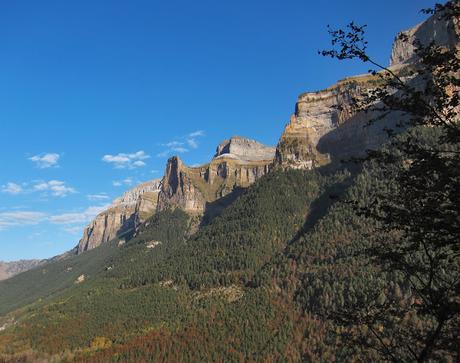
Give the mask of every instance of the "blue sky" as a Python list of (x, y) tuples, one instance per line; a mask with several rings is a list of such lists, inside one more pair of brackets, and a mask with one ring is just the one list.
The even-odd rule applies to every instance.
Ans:
[(0, 234), (0, 260), (50, 257), (71, 248), (77, 243), (88, 220), (113, 199), (137, 183), (161, 176), (168, 156), (179, 154), (187, 164), (200, 164), (210, 159), (220, 141), (233, 135), (247, 136), (274, 146), (295, 106), (296, 97), (302, 92), (323, 89), (344, 76), (367, 72), (368, 66), (353, 62), (341, 63), (317, 55), (317, 51), (330, 46), (326, 25), (342, 26), (352, 20), (368, 24), (369, 52), (382, 63), (388, 64), (392, 40), (398, 31), (412, 26), (425, 19), (418, 9), (433, 5), (433, 0), (387, 0), (383, 3), (369, 0), (330, 1), (282, 0), (187, 1), (123, 0), (35, 1), (1, 1), (0, 8)]

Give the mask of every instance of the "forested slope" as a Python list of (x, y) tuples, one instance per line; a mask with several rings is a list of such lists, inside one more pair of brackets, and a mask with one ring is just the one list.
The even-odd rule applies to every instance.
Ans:
[[(214, 334), (215, 346), (189, 353), (203, 358), (209, 354), (218, 354), (233, 333), (240, 330), (241, 336), (236, 335), (238, 355), (252, 350), (271, 349), (267, 339), (272, 339), (269, 327), (277, 318), (280, 307), (270, 301), (268, 290), (252, 288), (254, 274), (285, 248), (308, 223), (312, 223), (326, 211), (314, 202), (327, 197), (333, 189), (340, 189), (352, 178), (348, 172), (319, 170), (307, 171), (274, 172), (264, 177), (250, 188), (218, 217), (188, 238), (194, 222), (181, 210), (165, 211), (156, 215), (146, 222), (136, 237), (120, 247), (115, 243), (70, 259), (73, 272), (79, 261), (92, 261), (86, 267), (93, 267), (99, 262), (93, 273), (86, 272), (86, 279), (77, 285), (73, 280), (71, 287), (23, 310), (15, 311), (9, 316), (17, 323), (0, 336), (3, 353), (31, 350), (37, 355), (60, 354), (64, 351), (85, 350), (92, 353), (100, 346), (122, 346), (150, 331), (154, 334), (174, 334), (192, 329), (206, 330), (206, 334)], [(214, 311), (217, 317), (226, 328), (207, 331), (214, 323), (208, 320), (210, 311)], [(63, 274), (69, 261), (59, 261), (50, 266)], [(2, 285), (4, 296), (14, 296), (13, 285)], [(30, 271), (29, 280), (41, 279), (42, 270)], [(92, 257), (99, 250), (102, 258)], [(68, 286), (70, 279), (60, 283)]]

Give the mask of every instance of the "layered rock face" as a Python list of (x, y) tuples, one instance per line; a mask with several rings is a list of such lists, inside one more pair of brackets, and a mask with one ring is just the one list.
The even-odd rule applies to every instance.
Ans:
[(214, 157), (210, 163), (197, 167), (188, 167), (177, 157), (170, 158), (168, 162), (159, 197), (158, 210), (178, 207), (192, 213), (203, 213), (207, 205), (227, 195), (239, 187), (246, 187), (253, 183), (259, 178), (269, 172), (275, 153), (275, 148), (266, 146), (253, 140), (236, 136), (219, 144)]
[(39, 260), (33, 259), (35, 260), (22, 260), (10, 262), (4, 262), (0, 261), (0, 281), (7, 279), (21, 273), (38, 266), (45, 262), (45, 260)]
[(129, 232), (134, 230), (137, 224), (141, 223), (156, 211), (161, 181), (159, 178), (151, 181), (141, 184), (126, 192), (119, 198), (115, 199), (110, 207), (106, 210), (100, 213), (85, 229), (82, 237), (78, 245), (77, 254), (92, 249), (117, 237), (120, 237)]
[(342, 158), (358, 155), (366, 149), (372, 148), (380, 144), (385, 139), (385, 133), (376, 126), (364, 127), (373, 115), (355, 112), (352, 107), (353, 98), (374, 87), (378, 79), (368, 75), (360, 75), (339, 81), (336, 85), (320, 92), (306, 93), (300, 95), (296, 104), (295, 110), (280, 139), (277, 147), (275, 164), (283, 168), (306, 169), (314, 168)]
[(86, 227), (77, 247), (77, 254), (92, 249), (117, 237), (121, 237), (135, 231), (140, 224), (156, 212), (170, 208), (181, 208), (190, 213), (201, 214), (205, 212), (207, 205), (229, 194), (237, 187), (247, 187), (263, 175), (269, 172), (275, 153), (275, 148), (266, 146), (253, 140), (236, 136), (222, 142), (217, 148), (215, 156), (210, 163), (197, 167), (188, 167), (177, 157), (169, 158), (163, 179), (159, 179), (144, 183), (130, 190), (115, 200), (109, 208), (101, 213)]
[[(297, 101), (295, 110), (281, 137), (277, 146), (275, 165), (284, 168), (310, 169), (327, 163), (362, 155), (368, 149), (375, 149), (386, 140), (387, 134), (383, 131), (384, 127), (394, 128), (397, 121), (401, 116), (394, 112), (371, 126), (365, 126), (378, 115), (374, 113), (357, 113), (353, 108), (353, 100), (368, 92), (379, 85), (380, 81), (378, 77), (367, 74), (351, 77), (340, 81), (335, 85), (325, 90), (300, 95)], [(412, 45), (417, 38), (424, 46), (433, 41), (442, 46), (459, 49), (459, 21), (451, 22), (440, 20), (438, 16), (432, 16), (425, 22), (411, 29), (401, 33), (396, 39), (393, 46), (390, 68), (410, 81), (405, 75), (417, 59), (414, 49)], [(414, 78), (410, 80), (416, 87), (418, 80)], [(402, 41), (407, 37), (408, 41)]]
[(237, 136), (231, 138), (220, 143), (216, 151), (215, 158), (227, 155), (235, 157), (241, 160), (254, 161), (265, 161), (272, 160), (276, 150), (276, 148), (267, 146), (260, 143), (254, 140), (249, 139)]
[[(447, 21), (443, 19), (440, 19), (438, 15), (432, 16), (422, 23), (408, 30), (399, 33), (396, 37), (393, 46), (390, 61), (390, 65), (394, 67), (399, 65), (412, 63), (416, 61), (417, 59), (415, 52), (414, 41), (416, 40), (420, 42), (422, 46), (426, 46), (432, 42), (434, 42), (438, 45), (459, 49), (460, 21), (458, 20)], [(403, 40), (407, 37), (407, 41)]]
[[(363, 155), (366, 149), (375, 149), (385, 141), (387, 136), (383, 127), (393, 127), (399, 116), (394, 113), (371, 126), (365, 126), (377, 115), (370, 113), (357, 113), (353, 108), (353, 100), (364, 93), (377, 87), (381, 81), (378, 77), (367, 74), (347, 78), (325, 90), (303, 94), (298, 97), (294, 113), (280, 138), (276, 148), (266, 146), (256, 141), (236, 136), (224, 141), (219, 145), (213, 158), (209, 163), (198, 167), (188, 167), (177, 156), (168, 160), (164, 177), (161, 182), (158, 180), (143, 184), (126, 193), (114, 202), (111, 207), (96, 217), (85, 230), (78, 246), (79, 253), (127, 233), (136, 229), (138, 225), (155, 212), (171, 208), (181, 208), (189, 213), (202, 214), (219, 203), (223, 205), (226, 196), (236, 196), (233, 192), (250, 185), (267, 173), (274, 167), (304, 169), (311, 169), (328, 163)], [(416, 38), (425, 46), (433, 40), (438, 44), (459, 49), (459, 21), (447, 22), (432, 16), (425, 22), (400, 34), (395, 40), (392, 51), (390, 68), (403, 77), (416, 61), (416, 56), (412, 44)], [(402, 38), (408, 38), (407, 42)]]
[(206, 200), (192, 179), (193, 168), (186, 167), (180, 158), (176, 156), (169, 159), (167, 163), (165, 174), (159, 195), (158, 204), (158, 210), (163, 210), (170, 208), (179, 207), (189, 212), (200, 212), (203, 210), (203, 206)]

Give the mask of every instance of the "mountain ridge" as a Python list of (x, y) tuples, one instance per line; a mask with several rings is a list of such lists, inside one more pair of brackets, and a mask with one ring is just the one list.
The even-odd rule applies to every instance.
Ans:
[(36, 259), (30, 260), (24, 260), (12, 261), (8, 262), (0, 261), (0, 281), (5, 280), (14, 276), (20, 273), (28, 270), (38, 266), (46, 262), (46, 260)]
[(140, 224), (155, 213), (166, 209), (179, 207), (191, 213), (204, 213), (207, 204), (225, 196), (237, 187), (247, 187), (260, 177), (268, 172), (267, 165), (271, 164), (275, 154), (275, 148), (264, 145), (254, 140), (239, 136), (235, 136), (223, 141), (217, 146), (215, 155), (210, 162), (201, 166), (193, 167), (186, 166), (178, 156), (168, 159), (165, 170), (164, 177), (142, 183), (127, 191), (121, 196), (115, 199), (109, 207), (94, 218), (84, 230), (76, 250), (77, 255), (116, 238), (127, 238), (134, 234)]
[[(18, 358), (10, 352), (32, 354), (21, 361), (84, 361), (88, 362), (152, 360), (161, 361), (380, 361), (374, 349), (361, 349), (342, 340), (344, 334), (356, 334), (329, 320), (328, 313), (374, 299), (379, 292), (384, 298), (404, 295), (408, 291), (400, 277), (381, 276), (377, 268), (359, 253), (375, 235), (375, 225), (356, 210), (349, 200), (368, 201), (391, 181), (378, 169), (350, 170), (339, 162), (340, 158), (359, 154), (383, 141), (378, 129), (363, 128), (371, 115), (356, 114), (351, 107), (351, 98), (365, 89), (375, 87), (375, 78), (367, 75), (346, 78), (325, 90), (299, 95), (294, 114), (283, 133), (271, 160), (253, 142), (251, 147), (261, 160), (248, 161), (238, 139), (225, 141), (218, 146), (215, 157), (207, 164), (190, 168), (177, 156), (168, 159), (165, 175), (155, 191), (158, 197), (155, 212), (142, 223), (130, 240), (121, 234), (95, 248), (14, 277), (0, 285), (0, 329), (0, 359)], [(222, 204), (221, 213), (195, 229), (194, 223), (216, 202)], [(120, 201), (118, 206), (137, 206), (139, 201), (134, 195)], [(222, 201), (235, 194), (239, 196), (226, 204)], [(404, 65), (393, 65), (403, 71)]]
[[(291, 169), (310, 169), (352, 157), (362, 156), (366, 150), (376, 148), (388, 138), (382, 126), (363, 127), (376, 115), (371, 113), (356, 113), (352, 106), (352, 100), (364, 91), (368, 91), (377, 87), (380, 81), (378, 76), (366, 74), (347, 77), (322, 90), (299, 94), (294, 111), (286, 125), (275, 148), (267, 146), (249, 138), (234, 136), (219, 143), (211, 161), (200, 166), (192, 167), (185, 165), (177, 155), (167, 161), (163, 177), (139, 185), (129, 190), (119, 198), (105, 211), (95, 217), (85, 229), (76, 251), (80, 253), (96, 247), (117, 237), (131, 236), (145, 219), (155, 213), (166, 209), (179, 207), (190, 213), (204, 214), (208, 205), (227, 195), (237, 188), (246, 188), (274, 168)], [(389, 68), (403, 74), (416, 60), (415, 48), (411, 44), (417, 39), (425, 45), (433, 41), (446, 46), (458, 46), (459, 23), (452, 24), (438, 20), (433, 15), (425, 21), (407, 30), (399, 32), (393, 43)], [(390, 116), (385, 118), (381, 124), (387, 125), (392, 121)], [(148, 190), (150, 183), (155, 190)], [(402, 41), (406, 36), (410, 42)], [(129, 197), (132, 203), (127, 203)]]

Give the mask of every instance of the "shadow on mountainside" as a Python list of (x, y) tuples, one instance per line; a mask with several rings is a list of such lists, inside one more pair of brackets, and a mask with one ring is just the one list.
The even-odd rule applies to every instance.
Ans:
[[(295, 235), (287, 244), (290, 245), (315, 226), (318, 221), (326, 215), (332, 205), (342, 197), (357, 175), (356, 171), (359, 169), (356, 165), (350, 165), (350, 169), (356, 169), (351, 172), (350, 176), (341, 182), (335, 183), (326, 187), (323, 193), (315, 200), (311, 203), (309, 212), (302, 227), (297, 231)], [(329, 173), (333, 170), (337, 170), (336, 166), (332, 165), (327, 165), (316, 169), (321, 173)]]
[(201, 227), (208, 225), (239, 197), (243, 194), (246, 188), (236, 187), (228, 194), (212, 202), (206, 202), (205, 209), (203, 217), (201, 221), (200, 226)]
[[(329, 132), (320, 138), (317, 145), (317, 150), (323, 154), (329, 154), (332, 163), (336, 164), (348, 160), (353, 157), (362, 157), (366, 155), (366, 150), (377, 149), (388, 140), (388, 135), (385, 131), (385, 128), (396, 130), (396, 120), (400, 118), (395, 114), (391, 114), (382, 119), (377, 121), (378, 116), (377, 114), (365, 113), (360, 113), (351, 117), (345, 122)], [(369, 125), (369, 120), (377, 120)]]

